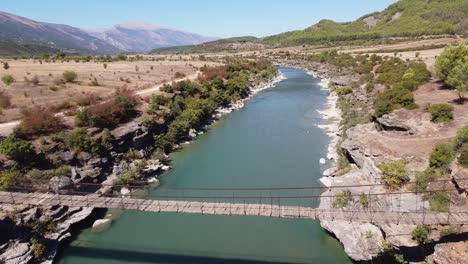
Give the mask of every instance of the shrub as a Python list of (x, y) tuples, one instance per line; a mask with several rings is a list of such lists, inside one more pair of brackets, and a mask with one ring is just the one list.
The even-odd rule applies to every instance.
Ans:
[(352, 195), (350, 191), (348, 190), (346, 190), (339, 193), (334, 197), (332, 206), (335, 208), (343, 208), (347, 206), (350, 201), (352, 201)]
[(91, 153), (95, 155), (99, 155), (103, 150), (101, 145), (96, 140), (89, 136), (85, 128), (76, 128), (70, 133), (69, 133), (67, 139), (66, 137), (66, 142), (69, 147), (77, 151), (82, 151)]
[(31, 244), (32, 242), (32, 251), (33, 255), (36, 260), (40, 260), (44, 254), (46, 249), (44, 243), (36, 239), (32, 239)]
[(351, 87), (345, 86), (344, 87), (340, 87), (336, 89), (336, 94), (339, 96), (341, 96), (345, 95), (350, 94), (353, 92)]
[(88, 84), (91, 86), (99, 86), (100, 85), (97, 79), (95, 78), (93, 78), (91, 82)]
[(174, 75), (175, 80), (176, 79), (180, 79), (186, 77), (186, 75), (185, 74), (180, 72), (176, 72)]
[(430, 167), (437, 168), (444, 168), (448, 166), (453, 160), (455, 158), (455, 154), (453, 151), (451, 146), (447, 144), (438, 144), (436, 146), (431, 154), (430, 159)]
[(33, 107), (35, 108), (25, 109), (22, 112), (23, 118), (21, 122), (15, 131), (18, 136), (26, 138), (30, 138), (53, 133), (58, 132), (65, 128), (65, 126), (61, 118), (53, 114), (50, 110), (40, 107)]
[(435, 104), (430, 106), (429, 111), (431, 113), (432, 117), (431, 121), (438, 123), (448, 122), (452, 120), (453, 120), (454, 116), (453, 113), (454, 109), (453, 106), (446, 104)]
[(374, 102), (375, 115), (380, 116), (389, 113), (393, 111), (404, 107), (408, 109), (414, 108), (416, 106), (414, 102), (414, 96), (412, 92), (406, 89), (399, 87), (394, 87), (396, 88), (387, 89), (382, 93), (378, 95)]
[(28, 183), (27, 179), (25, 179), (24, 174), (14, 171), (0, 171), (0, 190), (4, 191), (13, 190), (16, 188), (14, 187), (19, 187), (24, 184)]
[(409, 180), (407, 169), (406, 167), (407, 163), (405, 160), (392, 160), (394, 161), (389, 161), (381, 164), (377, 167), (382, 171), (382, 175), (381, 182), (385, 185), (392, 190), (398, 190), (403, 184)]
[(3, 68), (6, 70), (8, 70), (10, 67), (8, 62), (4, 62), (3, 64)]
[(425, 244), (431, 241), (429, 237), (432, 232), (432, 230), (430, 226), (428, 225), (419, 225), (412, 231), (411, 236), (412, 234), (412, 239), (416, 241), (420, 244)]
[(417, 174), (416, 173), (416, 178), (415, 182), (411, 185), (411, 190), (415, 192), (422, 192), (426, 191), (427, 187), (428, 187), (429, 183), (439, 178), (445, 177), (445, 173), (439, 169), (431, 168), (429, 168), (424, 171)]
[(447, 193), (442, 192), (439, 192), (435, 193), (430, 193), (425, 195), (424, 198), (429, 201), (430, 209), (434, 211), (443, 212), (447, 212), (449, 211), (450, 203), (450, 199)]
[(464, 143), (466, 144), (463, 144), (460, 150), (460, 155), (458, 159), (458, 163), (465, 168), (468, 168), (468, 143)]
[(456, 226), (449, 226), (448, 228), (441, 230), (440, 235), (441, 239), (442, 238), (449, 236), (458, 234), (458, 232), (455, 227)]
[(11, 97), (4, 92), (5, 91), (0, 91), (0, 109), (3, 108), (9, 108), (11, 105)]
[(36, 75), (35, 74), (31, 80), (31, 83), (34, 85), (38, 85), (40, 82), (39, 77)]
[(362, 193), (359, 198), (359, 201), (363, 207), (367, 208), (369, 204), (369, 200), (367, 195), (363, 193)]
[(2, 78), (2, 82), (6, 85), (8, 86), (15, 82), (15, 78), (11, 75), (7, 74), (8, 75), (4, 75)]
[(468, 143), (468, 125), (466, 125), (458, 130), (457, 135), (455, 141), (455, 149), (459, 149), (466, 143)]
[(10, 135), (9, 137), (0, 142), (0, 153), (5, 155), (10, 158), (20, 163), (26, 163), (30, 161), (34, 158), (35, 152), (32, 144), (28, 141), (18, 138), (14, 135)]
[(66, 71), (63, 73), (63, 77), (66, 82), (74, 82), (78, 76), (76, 72), (72, 71)]
[(99, 102), (101, 99), (97, 94), (93, 93), (88, 93), (77, 98), (75, 101), (79, 106), (86, 106), (93, 105)]
[(138, 102), (137, 97), (129, 90), (124, 88), (117, 90), (113, 98), (113, 99), (101, 104), (91, 106), (83, 110), (79, 111), (75, 117), (75, 124), (78, 126), (91, 126), (104, 128), (109, 127), (113, 127), (127, 119), (134, 114), (134, 109)]

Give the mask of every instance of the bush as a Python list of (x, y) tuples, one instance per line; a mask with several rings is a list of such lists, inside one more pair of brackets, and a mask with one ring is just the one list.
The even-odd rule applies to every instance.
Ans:
[(430, 106), (429, 111), (431, 113), (432, 117), (432, 122), (440, 123), (452, 121), (454, 117), (453, 113), (454, 109), (453, 106), (446, 104), (435, 104)]
[(449, 226), (449, 227), (440, 231), (440, 237), (443, 238), (449, 236), (458, 234), (458, 232), (454, 226)]
[(412, 239), (416, 241), (420, 244), (425, 244), (430, 242), (430, 238), (429, 237), (432, 232), (432, 230), (430, 226), (428, 225), (419, 225), (412, 231), (411, 236), (412, 234)]
[(336, 89), (336, 94), (339, 96), (341, 96), (345, 95), (350, 94), (353, 92), (351, 87), (345, 86), (344, 87), (340, 87)]
[(15, 82), (15, 78), (11, 75), (7, 74), (6, 76), (5, 74), (2, 78), (2, 82), (7, 86), (8, 86)]
[(40, 241), (36, 239), (32, 239), (31, 244), (32, 242), (32, 251), (33, 255), (36, 260), (40, 260), (43, 256), (45, 252), (46, 248), (43, 242)]
[(96, 140), (89, 136), (85, 128), (76, 128), (70, 133), (66, 139), (66, 142), (69, 147), (77, 151), (89, 152), (95, 155), (98, 155), (102, 153), (103, 149), (102, 145)]
[(409, 180), (407, 169), (406, 167), (407, 163), (405, 160), (395, 160), (393, 161), (389, 161), (381, 164), (377, 167), (382, 171), (381, 183), (385, 184), (389, 188), (392, 190), (396, 190), (400, 189), (403, 184)]
[(25, 109), (22, 112), (23, 118), (21, 122), (16, 129), (16, 134), (21, 137), (26, 138), (31, 138), (43, 135), (47, 135), (53, 133), (58, 132), (64, 129), (65, 125), (60, 117), (54, 115), (50, 110), (40, 107), (33, 107), (35, 108)]
[(16, 188), (14, 187), (19, 187), (24, 184), (28, 183), (24, 176), (24, 174), (14, 171), (0, 171), (0, 190), (3, 191), (13, 190)]
[(367, 195), (363, 193), (362, 193), (359, 198), (359, 201), (364, 208), (367, 208), (369, 204), (369, 200)]
[(123, 88), (125, 89), (118, 89), (113, 99), (101, 104), (91, 106), (78, 112), (75, 117), (75, 124), (78, 126), (91, 126), (103, 128), (113, 127), (127, 119), (135, 113), (134, 109), (138, 102), (137, 96), (136, 98), (130, 90)]
[(38, 85), (40, 82), (39, 77), (36, 75), (35, 74), (31, 80), (31, 83), (34, 85)]
[(4, 62), (3, 64), (3, 68), (6, 70), (8, 70), (10, 67), (8, 62)]
[(463, 144), (460, 150), (460, 155), (458, 159), (458, 163), (465, 168), (468, 168), (468, 143), (464, 143), (466, 144)]
[(436, 146), (431, 154), (430, 159), (430, 167), (435, 168), (444, 168), (448, 167), (455, 157), (455, 153), (453, 151), (451, 146), (447, 144), (438, 144)]
[(446, 176), (446, 175), (442, 170), (433, 168), (429, 168), (424, 171), (417, 174), (416, 173), (416, 178), (415, 182), (411, 185), (411, 190), (415, 192), (422, 192), (426, 191), (427, 187), (428, 187), (429, 183), (439, 178), (442, 178)]
[(9, 108), (11, 105), (11, 97), (4, 92), (5, 91), (0, 91), (0, 109), (3, 108)]
[(412, 109), (416, 106), (414, 102), (414, 96), (412, 92), (406, 89), (399, 87), (394, 87), (396, 88), (387, 89), (382, 93), (378, 95), (374, 102), (375, 115), (380, 116), (389, 113), (393, 111), (404, 107), (408, 109)]
[(32, 144), (28, 141), (18, 138), (14, 135), (10, 135), (9, 137), (0, 142), (0, 153), (5, 155), (10, 158), (20, 163), (26, 163), (31, 161), (35, 157), (35, 152)]
[(76, 72), (72, 71), (66, 71), (63, 73), (63, 77), (66, 82), (74, 82), (78, 76)]
[(336, 195), (333, 200), (333, 205), (331, 205), (335, 208), (343, 208), (347, 206), (352, 199), (352, 195), (350, 191), (349, 190), (345, 190)]
[(430, 209), (434, 211), (443, 212), (447, 212), (449, 211), (450, 203), (450, 199), (447, 193), (443, 192), (439, 192), (435, 193), (430, 193), (424, 196), (425, 200), (429, 200)]
[(466, 143), (468, 143), (468, 125), (466, 125), (458, 130), (457, 135), (455, 141), (455, 149), (459, 149)]

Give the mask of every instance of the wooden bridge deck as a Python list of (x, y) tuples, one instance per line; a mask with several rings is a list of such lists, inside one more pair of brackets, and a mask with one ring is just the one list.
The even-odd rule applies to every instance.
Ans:
[(186, 201), (173, 201), (151, 200), (131, 198), (101, 197), (94, 195), (83, 196), (75, 195), (61, 195), (46, 193), (32, 193), (0, 192), (0, 203), (32, 205), (37, 206), (52, 206), (57, 205), (75, 207), (84, 207), (107, 208), (134, 210), (153, 212), (194, 213), (194, 214), (215, 215), (261, 216), (284, 218), (302, 218), (324, 220), (340, 220), (344, 221), (404, 224), (468, 224), (468, 212), (433, 212), (429, 211), (409, 212), (376, 211), (364, 210), (353, 211), (337, 209), (322, 209), (298, 206), (282, 206), (271, 204), (227, 203)]

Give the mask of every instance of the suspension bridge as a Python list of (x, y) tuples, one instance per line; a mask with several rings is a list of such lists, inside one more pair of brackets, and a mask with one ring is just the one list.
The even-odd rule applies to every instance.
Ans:
[[(182, 213), (212, 215), (245, 216), (261, 216), (266, 217), (315, 219), (319, 220), (403, 224), (468, 224), (468, 210), (462, 206), (451, 210), (451, 206), (444, 212), (431, 211), (424, 206), (424, 202), (414, 192), (378, 193), (367, 193), (368, 201), (366, 206), (346, 206), (339, 208), (332, 207), (333, 202), (340, 195), (304, 195), (278, 196), (270, 195), (254, 196), (238, 195), (196, 196), (189, 192), (198, 191), (215, 191), (225, 193), (233, 191), (252, 192), (292, 191), (296, 194), (301, 191), (339, 188), (348, 190), (352, 188), (365, 186), (374, 187), (381, 184), (370, 184), (368, 185), (338, 186), (332, 187), (315, 186), (309, 187), (270, 188), (160, 188), (164, 190), (171, 190), (184, 191), (185, 195), (176, 195), (132, 194), (127, 197), (115, 192), (111, 193), (101, 194), (72, 190), (56, 193), (45, 190), (40, 190), (29, 187), (17, 187), (13, 192), (0, 192), (0, 203), (5, 204), (40, 206), (50, 207), (57, 206), (106, 208), (132, 210), (159, 213)], [(380, 197), (396, 197), (401, 202), (404, 196), (416, 197), (413, 209), (404, 208), (400, 206), (382, 209), (378, 206), (372, 206), (373, 201), (378, 201)], [(310, 200), (329, 200), (327, 208), (313, 206)], [(426, 193), (456, 192), (456, 188), (426, 191)], [(86, 184), (80, 183), (80, 189), (84, 185), (98, 187), (117, 187), (103, 184)], [(287, 201), (298, 200), (309, 201), (298, 205)], [(134, 186), (134, 189), (148, 190), (148, 187)], [(352, 199), (357, 194), (349, 194), (348, 199)]]

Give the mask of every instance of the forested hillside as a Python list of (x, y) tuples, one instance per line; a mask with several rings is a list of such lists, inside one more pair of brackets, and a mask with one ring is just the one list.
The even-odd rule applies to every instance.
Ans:
[(373, 13), (362, 17), (352, 22), (343, 23), (339, 23), (329, 20), (323, 20), (315, 25), (303, 30), (288, 32), (263, 38), (263, 42), (270, 44), (293, 45), (334, 41), (342, 41), (364, 39), (375, 39), (385, 37), (393, 37), (450, 34), (468, 34), (468, 1), (464, 0), (402, 0), (390, 6), (382, 12)]

